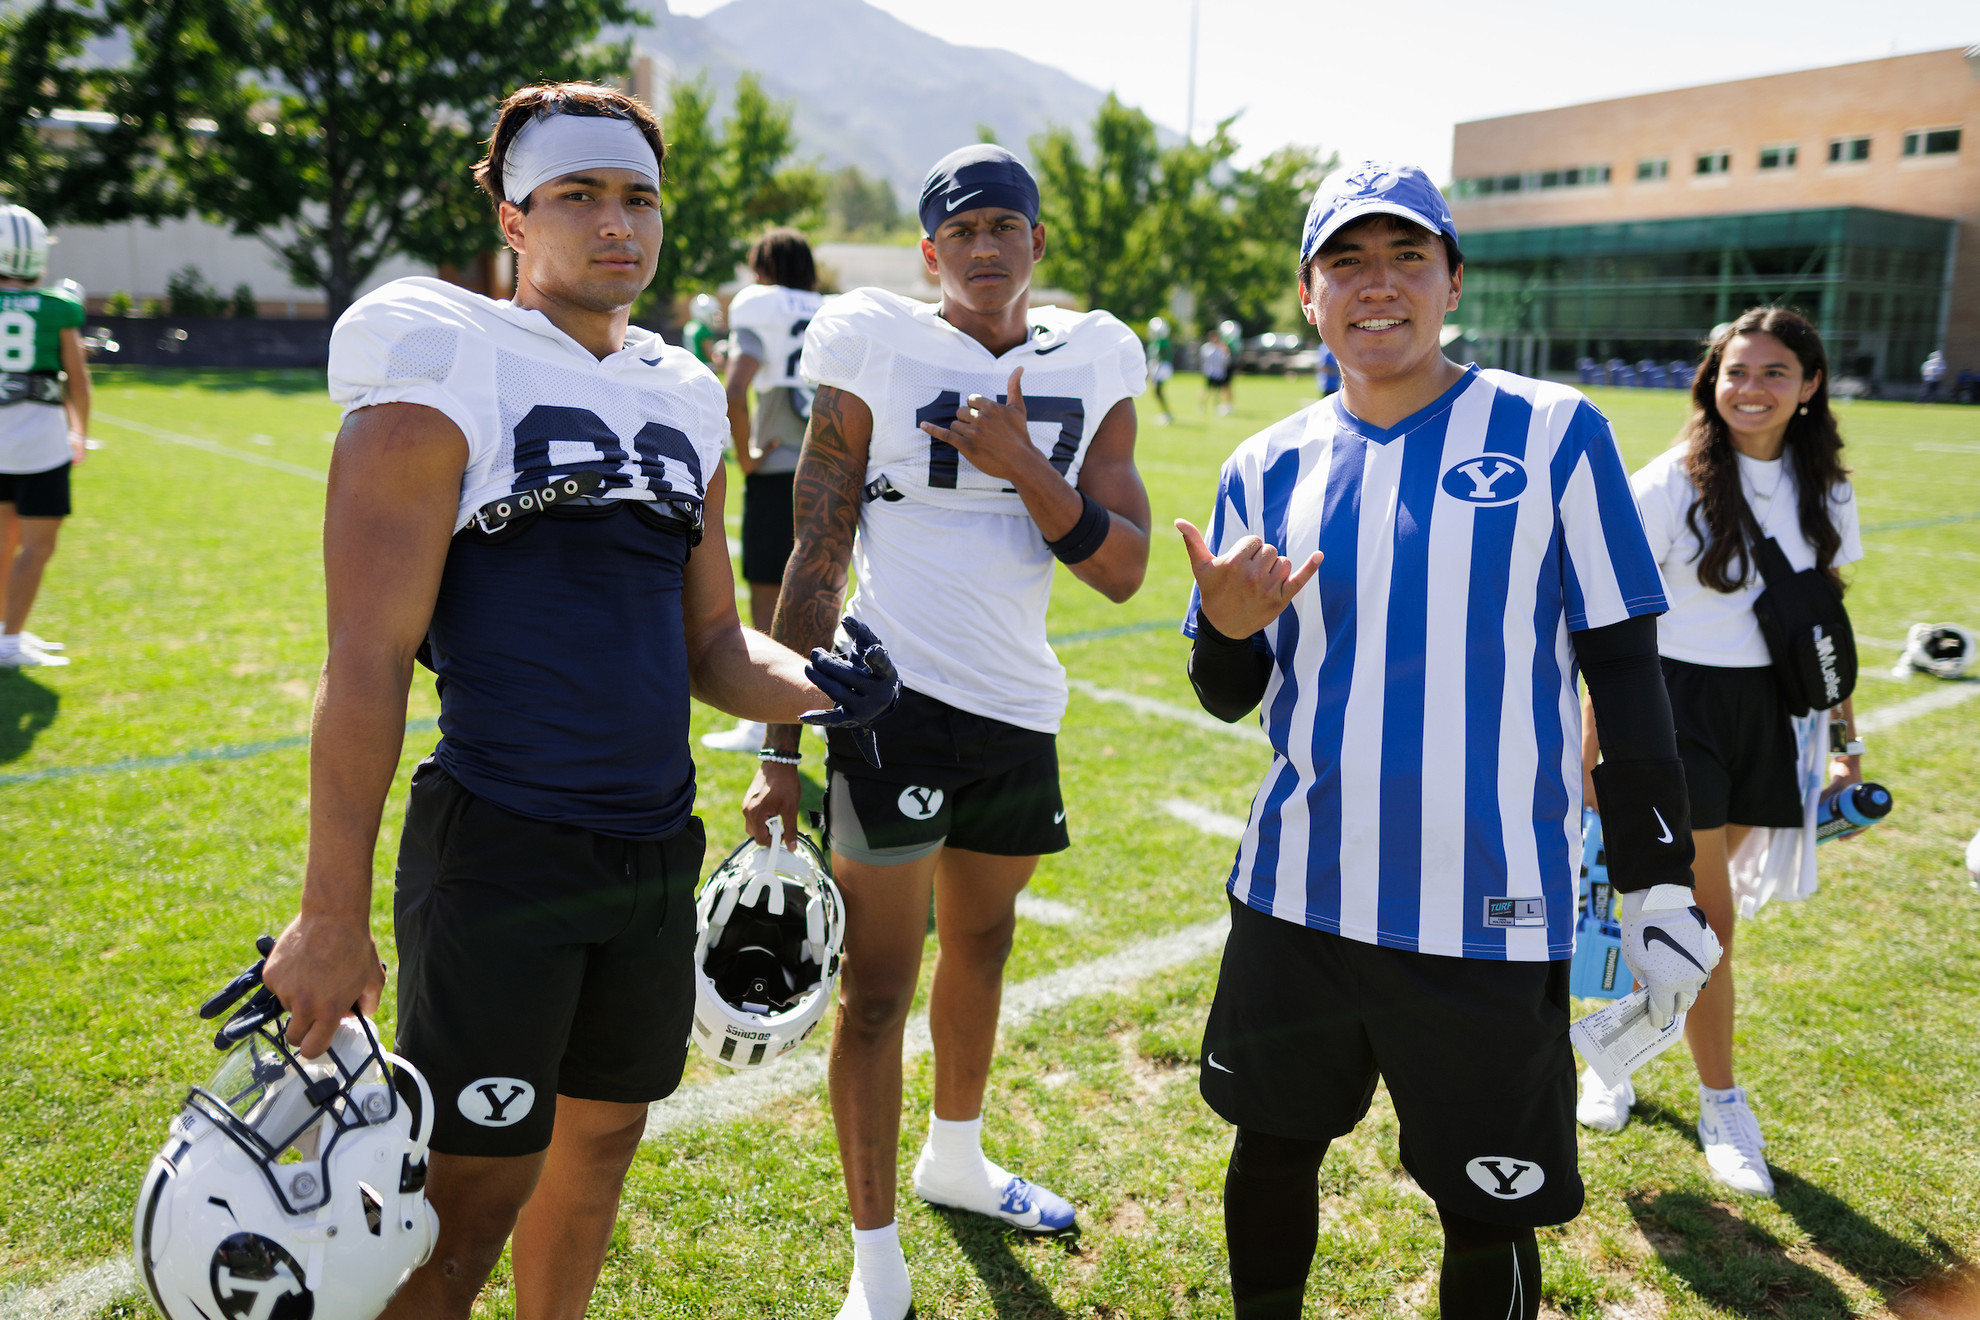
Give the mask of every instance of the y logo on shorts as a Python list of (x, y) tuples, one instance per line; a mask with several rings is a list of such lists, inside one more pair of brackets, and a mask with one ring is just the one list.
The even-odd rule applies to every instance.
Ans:
[(458, 1094), (457, 1105), (460, 1113), (470, 1121), (484, 1127), (507, 1127), (519, 1122), (531, 1112), (535, 1094), (533, 1085), (520, 1079), (505, 1077), (490, 1077), (471, 1082)]
[(897, 807), (903, 815), (914, 820), (927, 820), (935, 816), (944, 802), (944, 792), (938, 788), (910, 786), (902, 790), (897, 800)]
[(1545, 1183), (1544, 1172), (1537, 1163), (1502, 1157), (1477, 1157), (1467, 1164), (1466, 1171), (1473, 1182), (1490, 1195), (1501, 1200), (1519, 1199), (1538, 1191)]

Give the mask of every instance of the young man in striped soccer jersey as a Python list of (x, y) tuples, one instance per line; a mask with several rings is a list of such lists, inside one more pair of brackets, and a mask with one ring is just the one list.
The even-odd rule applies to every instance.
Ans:
[(72, 465), (83, 462), (92, 384), (79, 331), (85, 315), (79, 288), (68, 281), (53, 287), (42, 286), (50, 240), (40, 217), (20, 206), (0, 205), (0, 668), (68, 665), (61, 643), (46, 642), (25, 629), (46, 566), (54, 554), (61, 522), (71, 513), (70, 476)]
[(397, 1051), (424, 1074), (435, 1102), (426, 1192), (440, 1219), (437, 1246), (384, 1312), (395, 1320), (464, 1320), (510, 1237), (518, 1315), (581, 1316), (609, 1246), (621, 1189), (651, 1106), (680, 1082), (694, 1006), (695, 888), (705, 850), (688, 742), (689, 696), (759, 719), (878, 719), (898, 695), (875, 645), (856, 661), (794, 655), (740, 625), (725, 538), (702, 535), (704, 510), (722, 508), (726, 419), (721, 385), (691, 353), (629, 323), (631, 305), (652, 278), (659, 253), (662, 138), (650, 110), (614, 88), (543, 83), (505, 101), (476, 179), (491, 195), (502, 237), (518, 254), (515, 299), (499, 302), (431, 278), (402, 278), (359, 299), (334, 326), (327, 375), (344, 415), (330, 469), (323, 541), (330, 641), (311, 736), (309, 854), (299, 913), (269, 955), (263, 979), (292, 1013), (287, 1032), (304, 1057), (319, 1055), (353, 1003), (375, 1010), (385, 974), (370, 932), (372, 861), (382, 811), (400, 759), (415, 659), (437, 671), (442, 740), (412, 776), (395, 877)]
[(1438, 335), (1463, 285), (1457, 234), (1441, 194), (1416, 167), (1367, 161), (1330, 175), (1313, 198), (1301, 244), (1300, 302), (1340, 361), (1343, 390), (1246, 441), (1225, 464), (1207, 539), (1179, 521), (1197, 582), (1187, 623), (1192, 681), (1206, 710), (1232, 721), (1259, 706), (1276, 756), (1256, 795), (1229, 882), (1233, 925), (1205, 1035), (1200, 1088), (1209, 1104), (1237, 1127), (1224, 1198), (1234, 1297), (1239, 1320), (1297, 1318), (1317, 1233), (1316, 1176), (1328, 1143), (1358, 1124), (1381, 1077), (1399, 1113), (1402, 1163), (1436, 1203), (1446, 1232), (1439, 1305), (1445, 1320), (1532, 1320), (1541, 1298), (1535, 1226), (1569, 1220), (1580, 1210), (1567, 992), (1580, 812), (1578, 668), (1587, 675), (1607, 759), (1597, 772), (1629, 956), (1661, 1025), (1695, 997), (1719, 951), (1691, 894), (1687, 798), (1656, 650), (1655, 616), (1667, 607), (1609, 424), (1576, 390), (1448, 361)]
[[(903, 1034), (918, 978), (932, 890), (940, 951), (929, 1002), (935, 1065), (934, 1108), (912, 1185), (924, 1200), (993, 1216), (1028, 1232), (1070, 1229), (1075, 1212), (1062, 1198), (1000, 1168), (981, 1151), (982, 1106), (1018, 897), (1042, 855), (1070, 846), (1054, 741), (1068, 700), (1064, 672), (1047, 642), (1045, 622), (1057, 557), (1084, 583), (1119, 603), (1140, 587), (1148, 552), (1148, 501), (1134, 464), (1135, 397), (1144, 387), (1143, 349), (1129, 328), (1107, 313), (1029, 307), (1030, 276), (1046, 242), (1035, 181), (1011, 152), (987, 144), (950, 153), (930, 173), (921, 195), (922, 253), (942, 292), (933, 306), (869, 288), (826, 301), (808, 329), (801, 371), (818, 389), (797, 475), (797, 538), (772, 634), (787, 645), (823, 644), (831, 637), (850, 562), (858, 579), (852, 608), (888, 638), (905, 687), (899, 711), (877, 724), (878, 766), (867, 764), (847, 738), (828, 737), (826, 837), (847, 908), (846, 958), (831, 1060), (831, 1097), (854, 1226), (854, 1274), (839, 1320), (899, 1320), (911, 1310), (909, 1276), (894, 1224)], [(759, 840), (773, 814), (791, 831), (798, 805), (798, 726), (772, 726), (744, 813)]]

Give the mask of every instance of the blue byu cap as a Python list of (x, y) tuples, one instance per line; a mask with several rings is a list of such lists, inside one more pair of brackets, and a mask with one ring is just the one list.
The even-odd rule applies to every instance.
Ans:
[(1007, 149), (993, 144), (978, 144), (952, 151), (933, 167), (926, 179), (920, 197), (919, 214), (925, 232), (932, 237), (937, 227), (949, 216), (960, 211), (999, 206), (1019, 212), (1035, 225), (1040, 209), (1039, 189), (1029, 170)]
[(1459, 240), (1450, 209), (1443, 195), (1419, 167), (1388, 161), (1362, 161), (1342, 167), (1325, 178), (1314, 192), (1305, 221), (1299, 267), (1304, 271), (1314, 255), (1341, 227), (1373, 214), (1390, 214), (1446, 236), (1455, 248)]

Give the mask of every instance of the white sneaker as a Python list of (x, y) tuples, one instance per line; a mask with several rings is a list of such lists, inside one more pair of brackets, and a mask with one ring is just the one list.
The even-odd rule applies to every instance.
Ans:
[(1636, 1099), (1632, 1083), (1626, 1078), (1619, 1087), (1610, 1088), (1591, 1066), (1583, 1070), (1575, 1118), (1581, 1125), (1597, 1131), (1614, 1134), (1621, 1131), (1627, 1124)]
[(1036, 1233), (1059, 1233), (1075, 1227), (1075, 1209), (1061, 1197), (1001, 1168), (985, 1156), (972, 1166), (951, 1167), (937, 1162), (925, 1144), (912, 1175), (915, 1193), (932, 1204), (970, 1211), (1003, 1221), (1025, 1231)]
[(766, 724), (752, 721), (742, 721), (731, 731), (706, 734), (700, 740), (702, 745), (711, 750), (754, 754), (761, 749), (767, 731)]
[(48, 641), (24, 629), (18, 634), (23, 645), (33, 648), (47, 654), (60, 653), (66, 649), (63, 643)]
[(60, 667), (71, 664), (70, 658), (50, 654), (17, 638), (0, 638), (0, 668)]
[(1763, 1154), (1765, 1143), (1743, 1087), (1735, 1087), (1724, 1093), (1708, 1092), (1701, 1086), (1701, 1111), (1697, 1131), (1709, 1167), (1715, 1179), (1734, 1191), (1747, 1195), (1773, 1197), (1775, 1186)]

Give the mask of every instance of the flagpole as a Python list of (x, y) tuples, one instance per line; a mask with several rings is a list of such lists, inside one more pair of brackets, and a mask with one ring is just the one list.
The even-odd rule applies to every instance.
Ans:
[(1193, 141), (1197, 75), (1199, 21), (1201, 0), (1191, 0), (1188, 82), (1186, 118), (1186, 141)]

